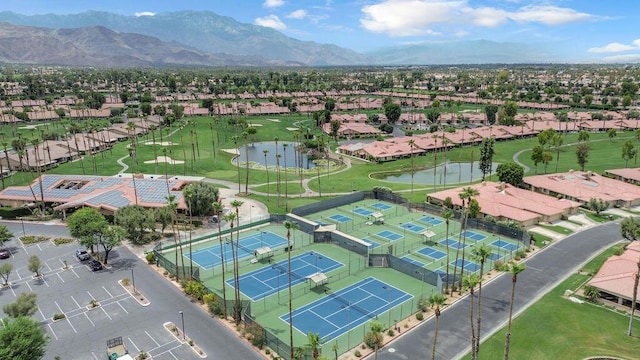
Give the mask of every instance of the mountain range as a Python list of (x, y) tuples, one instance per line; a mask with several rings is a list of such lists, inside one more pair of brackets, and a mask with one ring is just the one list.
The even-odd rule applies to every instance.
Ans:
[(271, 28), (238, 22), (232, 18), (218, 15), (209, 11), (187, 11), (160, 13), (153, 16), (129, 16), (97, 11), (88, 11), (76, 14), (62, 15), (56, 14), (26, 15), (0, 11), (0, 61), (10, 63), (45, 64), (109, 67), (167, 66), (312, 66), (458, 64), (548, 62), (553, 58), (542, 46), (533, 46), (515, 43), (500, 43), (489, 41), (467, 41), (400, 46), (376, 50), (363, 54), (331, 44), (323, 44), (291, 38)]

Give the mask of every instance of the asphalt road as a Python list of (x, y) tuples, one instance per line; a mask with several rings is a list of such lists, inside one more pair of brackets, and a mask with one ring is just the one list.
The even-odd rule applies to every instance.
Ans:
[[(50, 242), (22, 247), (15, 239), (6, 244), (13, 251), (11, 260), (18, 271), (10, 281), (15, 282), (13, 290), (5, 289), (0, 295), (0, 304), (12, 302), (19, 293), (25, 291), (37, 291), (39, 311), (34, 317), (42, 323), (50, 338), (46, 358), (52, 358), (58, 354), (64, 359), (106, 359), (105, 349), (106, 339), (116, 336), (122, 336), (129, 351), (135, 355), (141, 350), (150, 352), (154, 359), (198, 359), (186, 344), (182, 344), (163, 328), (164, 322), (171, 322), (181, 327), (181, 317), (178, 311), (183, 311), (186, 334), (207, 353), (207, 359), (263, 359), (243, 340), (239, 340), (237, 335), (192, 302), (181, 291), (123, 246), (113, 249), (109, 261), (112, 268), (93, 273), (72, 254), (78, 243), (56, 246)], [(46, 235), (52, 237), (69, 236), (66, 226), (24, 223), (27, 235)], [(135, 274), (135, 285), (151, 302), (150, 306), (142, 307), (117, 284), (118, 280), (126, 277), (132, 279), (132, 270)], [(45, 264), (45, 282), (32, 281), (26, 267), (26, 258), (32, 254), (37, 254)], [(22, 235), (22, 225), (18, 222), (1, 221), (17, 236)], [(101, 309), (88, 311), (84, 308), (92, 297), (101, 301)], [(50, 317), (56, 313), (64, 313), (69, 316), (64, 321), (52, 322)], [(63, 259), (73, 266), (72, 270), (61, 271)]]
[[(582, 231), (552, 244), (540, 252), (526, 260), (526, 270), (518, 275), (514, 308), (514, 314), (520, 313), (577, 270), (587, 261), (621, 239), (619, 231), (619, 222), (614, 222)], [(436, 358), (443, 360), (459, 359), (470, 351), (469, 297), (467, 296), (443, 311), (440, 320)], [(482, 339), (486, 339), (491, 334), (505, 326), (508, 319), (509, 305), (511, 290), (511, 275), (503, 274), (483, 285), (482, 314)], [(431, 358), (435, 320), (431, 318), (380, 350), (377, 358), (383, 360), (399, 360)], [(512, 337), (518, 337), (517, 332)]]

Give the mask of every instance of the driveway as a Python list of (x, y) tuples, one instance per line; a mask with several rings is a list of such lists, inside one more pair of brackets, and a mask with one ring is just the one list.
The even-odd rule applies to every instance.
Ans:
[[(591, 258), (620, 240), (618, 221), (591, 228), (554, 243), (526, 260), (527, 269), (518, 276), (513, 313), (519, 314), (578, 269)], [(447, 360), (460, 358), (470, 351), (469, 299), (468, 295), (443, 311), (440, 321), (437, 351), (437, 359)], [(489, 335), (505, 326), (508, 319), (509, 303), (511, 291), (511, 276), (503, 274), (483, 285), (482, 316), (482, 339), (487, 339)], [(434, 332), (434, 319), (431, 318), (416, 328), (408, 332), (379, 351), (378, 358), (382, 360), (391, 360), (422, 359), (431, 351)]]

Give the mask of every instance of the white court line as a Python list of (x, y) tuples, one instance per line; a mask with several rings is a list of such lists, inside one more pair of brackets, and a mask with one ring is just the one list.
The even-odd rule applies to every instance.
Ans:
[(108, 294), (110, 298), (111, 298), (115, 297), (103, 286), (102, 287), (107, 294)]
[(136, 349), (137, 352), (140, 352), (140, 348), (136, 345), (130, 337), (127, 337), (127, 338), (132, 345), (133, 343), (133, 345)]
[(87, 312), (83, 312), (83, 313), (87, 319), (91, 323), (93, 327), (95, 327), (95, 323), (88, 317)]
[(53, 330), (51, 326), (51, 324), (48, 324), (49, 329), (53, 335), (56, 341), (57, 339), (58, 341), (58, 338), (54, 331)]
[(157, 342), (155, 338), (153, 338), (145, 329), (145, 332), (151, 339), (156, 345), (158, 347), (162, 346)]

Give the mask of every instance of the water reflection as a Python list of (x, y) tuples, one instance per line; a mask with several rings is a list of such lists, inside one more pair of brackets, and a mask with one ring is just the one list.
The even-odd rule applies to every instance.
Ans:
[[(435, 168), (435, 176), (433, 168), (414, 172), (413, 179), (413, 184), (423, 184), (430, 185), (434, 184), (434, 178), (437, 185), (474, 182), (482, 179), (482, 173), (479, 166), (479, 162), (470, 163), (462, 162), (454, 162), (440, 165)], [(374, 177), (381, 180), (400, 183), (412, 183), (411, 172), (407, 173), (386, 175), (388, 174), (375, 174)], [(492, 168), (492, 173), (495, 173), (496, 166), (500, 163), (493, 163)]]
[[(288, 168), (301, 167), (305, 169), (315, 168), (315, 163), (309, 160), (306, 153), (300, 154), (296, 149), (298, 142), (278, 141), (276, 150), (276, 142), (259, 142), (251, 144), (246, 147), (243, 146), (239, 148), (240, 156), (233, 159), (234, 163), (238, 162), (243, 163), (247, 161), (246, 155), (248, 151), (249, 162), (253, 162), (263, 166), (272, 167), (277, 167), (277, 162), (276, 155), (280, 155), (279, 162), (279, 166)], [(266, 159), (265, 156), (265, 149), (266, 151)]]

